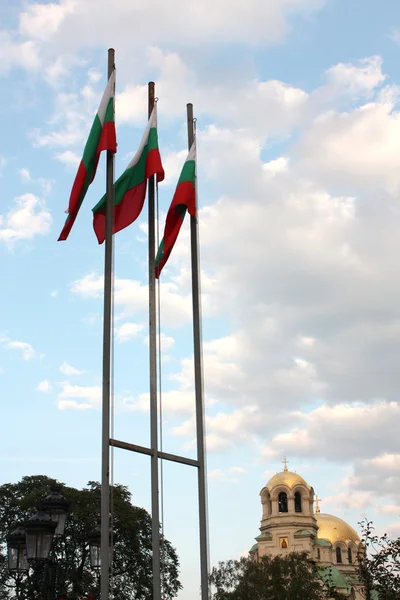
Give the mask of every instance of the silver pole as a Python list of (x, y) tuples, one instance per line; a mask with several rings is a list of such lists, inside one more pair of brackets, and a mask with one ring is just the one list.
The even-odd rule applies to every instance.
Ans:
[[(198, 242), (198, 223), (197, 216), (190, 216), (191, 243), (192, 294), (193, 316), (194, 360), (195, 384), (196, 422), (198, 473), (199, 524), (200, 540), (201, 597), (202, 600), (209, 600), (210, 596), (208, 579), (209, 567), (208, 527), (207, 510), (207, 491), (206, 472), (204, 410), (201, 338), (201, 321)], [(187, 109), (188, 147), (192, 146), (194, 139), (193, 105), (189, 103)], [(197, 180), (196, 182), (196, 206), (197, 204)]]
[[(156, 304), (155, 263), (155, 177), (151, 176), (148, 182), (148, 243), (149, 265), (149, 356), (150, 378), (150, 438), (152, 454), (151, 459), (151, 494), (152, 516), (152, 541), (153, 593), (153, 600), (161, 600), (160, 560), (159, 503), (158, 445), (158, 417), (157, 394), (157, 340)], [(150, 117), (155, 101), (155, 82), (148, 82), (148, 113)]]
[[(111, 379), (111, 322), (112, 300), (112, 244), (114, 189), (114, 155), (113, 151), (107, 151), (106, 174), (106, 226), (105, 249), (104, 286), (103, 346), (103, 375), (102, 398), (102, 436), (101, 501), (101, 575), (100, 582), (101, 600), (109, 600), (109, 579), (110, 559), (109, 555), (110, 525), (110, 484), (109, 480), (110, 462), (109, 448), (110, 430), (110, 401)], [(114, 49), (108, 49), (108, 80), (115, 68), (114, 60), (115, 54)]]

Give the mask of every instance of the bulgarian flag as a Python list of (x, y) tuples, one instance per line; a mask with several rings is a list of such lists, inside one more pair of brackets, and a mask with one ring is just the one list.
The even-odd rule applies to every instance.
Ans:
[[(164, 180), (164, 172), (158, 146), (157, 121), (156, 104), (153, 109), (145, 131), (138, 150), (126, 169), (116, 182), (114, 187), (115, 191), (113, 222), (113, 234), (127, 227), (138, 218), (142, 210), (146, 196), (147, 178), (157, 174), (157, 183)], [(99, 202), (93, 209), (94, 216), (93, 225), (99, 244), (103, 243), (105, 239), (106, 213), (106, 195)]]
[(115, 70), (110, 77), (104, 93), (85, 146), (84, 151), (72, 189), (67, 212), (68, 216), (60, 235), (57, 241), (62, 241), (66, 240), (74, 223), (89, 186), (95, 177), (100, 154), (104, 149), (116, 153), (116, 137), (114, 117)]
[(155, 275), (158, 279), (162, 269), (166, 263), (174, 246), (187, 210), (191, 216), (196, 216), (196, 143), (193, 142), (181, 172), (178, 182), (166, 219), (163, 239), (159, 247), (156, 258), (156, 269)]

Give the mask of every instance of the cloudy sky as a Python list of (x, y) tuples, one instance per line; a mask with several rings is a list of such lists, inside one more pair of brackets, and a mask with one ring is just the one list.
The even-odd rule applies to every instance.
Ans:
[[(61, 0), (55, 3), (3, 0), (0, 5), (0, 75), (3, 94), (0, 148), (0, 245), (2, 288), (0, 303), (1, 482), (16, 481), (25, 474), (47, 474), (77, 487), (100, 477), (100, 423), (103, 248), (98, 246), (92, 229), (91, 209), (104, 192), (105, 168), (103, 160), (67, 243), (57, 243), (78, 161), (106, 81), (107, 47), (115, 47), (117, 71), (117, 176), (123, 171), (136, 149), (146, 123), (147, 81), (157, 82), (160, 149), (167, 175), (159, 190), (161, 228), (186, 151), (185, 104), (192, 101), (197, 119), (205, 389), (206, 395), (211, 563), (238, 556), (252, 546), (261, 518), (259, 491), (288, 455), (290, 468), (303, 475), (323, 499), (322, 510), (346, 518), (354, 527), (366, 515), (383, 531), (400, 532), (400, 400), (400, 235), (400, 8), (396, 0), (386, 0), (382, 9), (372, 0), (178, 0), (143, 2), (139, 0)], [(115, 236), (115, 437), (143, 445), (149, 444), (146, 219), (145, 212), (135, 225)], [(189, 237), (187, 223), (161, 279), (163, 450), (195, 456), (194, 436)], [(196, 473), (189, 467), (167, 464), (163, 471), (165, 533), (177, 548), (182, 562), (183, 600), (195, 598), (199, 588)], [(114, 456), (114, 480), (130, 487), (136, 504), (150, 508), (149, 459), (117, 450)]]

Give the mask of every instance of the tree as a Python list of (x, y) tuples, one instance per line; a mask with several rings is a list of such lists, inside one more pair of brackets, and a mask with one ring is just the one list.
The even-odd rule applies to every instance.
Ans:
[[(98, 599), (99, 584), (98, 577), (90, 568), (88, 538), (99, 522), (101, 489), (98, 482), (89, 482), (86, 488), (80, 490), (62, 485), (58, 482), (45, 476), (22, 477), (20, 483), (0, 485), (0, 599), (47, 600), (50, 576), (52, 580), (56, 598), (65, 598), (69, 600), (80, 600), (91, 595)], [(114, 538), (113, 569), (113, 583), (114, 597), (126, 600), (152, 600), (152, 555), (151, 518), (147, 511), (131, 504), (131, 494), (125, 486), (115, 485), (113, 489), (113, 532)], [(71, 502), (70, 514), (67, 519), (64, 536), (55, 542), (52, 565), (34, 565), (28, 576), (18, 577), (8, 572), (6, 556), (6, 536), (14, 524), (25, 520), (28, 514), (34, 512), (38, 500), (47, 495), (54, 485), (60, 485), (62, 494)], [(178, 578), (179, 564), (177, 554), (168, 540), (162, 538), (163, 558), (163, 578), (166, 599), (175, 598), (181, 586)]]
[(372, 600), (376, 598), (380, 600), (400, 600), (400, 538), (393, 540), (388, 537), (386, 533), (380, 537), (375, 534), (372, 522), (365, 520), (359, 523), (362, 533), (362, 543), (364, 547), (364, 552), (358, 556), (358, 576), (362, 586), (363, 594), (367, 600)]
[(212, 600), (323, 600), (344, 598), (341, 594), (334, 590), (331, 584), (322, 580), (315, 564), (310, 558), (308, 554), (304, 553), (291, 553), (285, 556), (264, 556), (257, 560), (250, 558), (220, 562), (218, 568), (213, 568), (210, 578), (211, 585), (215, 588)]

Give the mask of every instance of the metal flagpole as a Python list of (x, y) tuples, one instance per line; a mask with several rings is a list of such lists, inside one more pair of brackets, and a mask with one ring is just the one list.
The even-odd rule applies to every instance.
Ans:
[[(197, 216), (190, 216), (191, 246), (192, 291), (193, 321), (195, 389), (196, 415), (197, 456), (198, 464), (198, 488), (199, 510), (200, 550), (201, 590), (201, 599), (206, 600), (210, 598), (208, 577), (209, 567), (208, 527), (207, 512), (207, 493), (206, 472), (204, 412), (202, 362), (201, 345), (201, 321), (198, 242), (198, 222)], [(187, 109), (188, 143), (189, 151), (194, 141), (194, 130), (193, 105), (189, 102)], [(196, 214), (197, 212), (197, 180), (196, 182)]]
[[(153, 600), (161, 600), (160, 557), (159, 504), (158, 443), (158, 417), (157, 394), (157, 340), (156, 304), (155, 263), (155, 176), (151, 176), (148, 182), (148, 229), (149, 283), (149, 356), (150, 378), (150, 421), (151, 471), (151, 495), (152, 517), (152, 541), (153, 591)], [(155, 82), (148, 82), (148, 114), (150, 118), (155, 102)]]
[[(110, 483), (109, 479), (110, 463), (110, 401), (111, 379), (111, 322), (112, 300), (112, 245), (114, 190), (114, 153), (108, 149), (106, 167), (106, 223), (104, 277), (104, 305), (103, 328), (103, 372), (102, 395), (102, 456), (101, 479), (101, 575), (100, 582), (101, 600), (109, 600), (109, 586), (110, 552), (109, 548), (110, 538)], [(108, 80), (115, 68), (114, 60), (115, 56), (114, 49), (108, 49)]]

